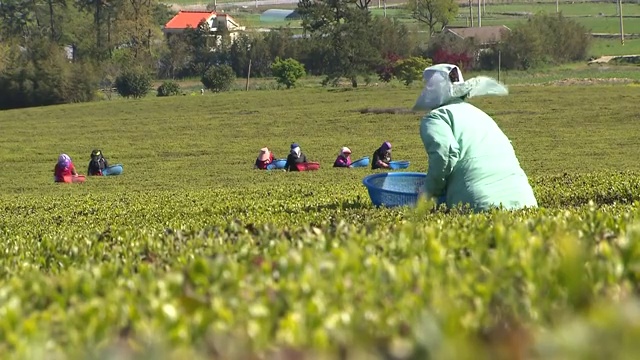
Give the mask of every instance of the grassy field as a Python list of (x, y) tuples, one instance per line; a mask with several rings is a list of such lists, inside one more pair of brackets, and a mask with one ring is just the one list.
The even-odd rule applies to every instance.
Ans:
[[(551, 66), (528, 71), (502, 71), (499, 75), (497, 71), (488, 71), (470, 72), (469, 76), (485, 75), (494, 77), (509, 85), (540, 85), (568, 81), (575, 83), (576, 81), (593, 83), (594, 82), (617, 82), (640, 83), (640, 67), (631, 65), (627, 66), (595, 65), (590, 65), (583, 63), (572, 63), (559, 66)], [(250, 78), (249, 90), (274, 90), (279, 87), (274, 78)], [(202, 87), (201, 79), (193, 78), (183, 80), (178, 82), (186, 95), (199, 95)], [(309, 76), (298, 81), (297, 88), (318, 88), (324, 78), (320, 77)], [(244, 91), (246, 87), (246, 79), (237, 79), (233, 87), (233, 91)], [(394, 88), (404, 89), (405, 85), (395, 80), (383, 86)], [(370, 86), (382, 86), (376, 75), (372, 74)], [(411, 88), (417, 93), (420, 89), (420, 83), (414, 83)], [(163, 81), (157, 81), (152, 86), (155, 90)], [(155, 96), (155, 91), (148, 93), (149, 98)], [(364, 82), (360, 83), (365, 86)]]
[[(432, 213), (422, 204), (416, 209), (378, 209), (372, 206), (361, 181), (370, 169), (331, 169), (340, 146), (350, 146), (354, 158), (370, 155), (383, 140), (393, 142), (395, 159), (411, 160), (410, 171), (425, 171), (428, 163), (418, 135), (418, 115), (363, 115), (357, 110), (372, 107), (410, 107), (419, 93), (419, 87), (381, 86), (356, 89), (307, 87), (288, 91), (258, 91), (113, 101), (0, 112), (0, 237), (4, 241), (0, 264), (0, 357), (16, 359), (49, 358), (117, 359), (251, 358), (250, 354), (280, 353), (280, 358), (350, 358), (423, 359), (427, 356), (448, 359), (514, 358), (519, 351), (543, 359), (631, 358), (637, 354), (639, 269), (640, 145), (637, 135), (637, 105), (640, 87), (632, 85), (512, 86), (510, 97), (472, 100), (494, 118), (511, 140), (538, 198), (541, 209), (475, 215)], [(125, 164), (121, 177), (90, 178), (85, 184), (53, 184), (51, 175), (58, 153), (68, 153), (83, 174), (92, 148), (101, 148), (111, 162)], [(318, 172), (292, 173), (251, 169), (259, 148), (269, 146), (280, 159), (294, 140), (321, 168)]]

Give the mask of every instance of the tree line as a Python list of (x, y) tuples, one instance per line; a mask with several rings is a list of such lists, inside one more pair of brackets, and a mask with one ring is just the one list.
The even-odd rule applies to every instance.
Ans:
[[(459, 10), (455, 0), (411, 0), (407, 7), (412, 16), (429, 31), (430, 37), (412, 31), (397, 19), (375, 16), (369, 11), (371, 0), (300, 0), (296, 8), (302, 20), (304, 36), (294, 37), (291, 28), (281, 28), (265, 33), (243, 33), (234, 41), (225, 33), (219, 43), (211, 39), (206, 23), (165, 38), (160, 29), (174, 15), (168, 7), (152, 0), (1, 0), (0, 5), (0, 109), (88, 101), (95, 99), (99, 89), (135, 87), (128, 90), (131, 97), (144, 90), (152, 78), (162, 79), (199, 78), (212, 85), (213, 79), (229, 79), (233, 76), (246, 77), (250, 66), (251, 77), (279, 76), (287, 87), (295, 86), (295, 78), (305, 74), (323, 76), (323, 85), (334, 85), (344, 78), (355, 88), (363, 81), (389, 81), (396, 77), (408, 84), (419, 78), (419, 67), (429, 63), (450, 62), (467, 69), (494, 69), (497, 65), (497, 53), (501, 54), (501, 66), (506, 69), (526, 69), (545, 64), (581, 60), (587, 56), (589, 37), (586, 30), (574, 21), (559, 15), (538, 14), (515, 28), (500, 43), (483, 48), (472, 39), (461, 40), (447, 35), (441, 29), (453, 21)], [(161, 91), (164, 95), (176, 94), (175, 86), (167, 82)], [(221, 86), (222, 92), (229, 86)]]

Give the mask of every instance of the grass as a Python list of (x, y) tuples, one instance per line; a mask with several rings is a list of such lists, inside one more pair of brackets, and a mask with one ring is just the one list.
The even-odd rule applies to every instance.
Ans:
[[(617, 5), (614, 3), (601, 3), (591, 2), (581, 3), (559, 2), (559, 10), (566, 16), (597, 16), (601, 13), (606, 16), (617, 16)], [(486, 14), (523, 12), (534, 13), (543, 11), (549, 13), (556, 13), (556, 7), (555, 2), (529, 4), (516, 2), (512, 4), (487, 4), (486, 8)], [(640, 6), (632, 3), (623, 4), (623, 16), (640, 15)]]
[[(0, 231), (5, 253), (0, 259), (0, 355), (9, 358), (39, 358), (44, 355), (99, 359), (133, 352), (132, 358), (249, 358), (248, 353), (288, 348), (308, 354), (342, 351), (349, 358), (399, 358), (408, 353), (423, 359), (427, 352), (439, 358), (499, 358), (495, 352), (507, 346), (548, 359), (635, 355), (639, 349), (630, 339), (638, 330), (636, 319), (639, 237), (635, 224), (639, 209), (637, 109), (640, 87), (624, 85), (555, 86), (512, 86), (510, 97), (472, 99), (473, 103), (492, 115), (510, 139), (534, 187), (541, 209), (519, 212), (474, 215), (431, 213), (425, 209), (375, 209), (360, 181), (370, 169), (334, 169), (330, 167), (341, 145), (351, 147), (354, 159), (371, 154), (384, 139), (393, 142), (395, 159), (411, 160), (411, 171), (426, 171), (427, 161), (418, 133), (418, 115), (366, 115), (356, 111), (366, 107), (411, 107), (421, 88), (394, 86), (326, 89), (309, 85), (291, 91), (257, 91), (112, 101), (0, 112)], [(51, 171), (59, 153), (68, 153), (83, 174), (92, 148), (101, 148), (112, 163), (124, 163), (123, 176), (90, 179), (82, 185), (52, 184)], [(307, 173), (261, 172), (251, 169), (259, 148), (267, 145), (281, 158), (296, 140), (310, 159), (321, 162), (321, 171)], [(501, 333), (498, 325), (510, 322), (513, 330)], [(521, 73), (522, 82), (535, 76)]]
[(621, 44), (620, 39), (593, 39), (592, 45), (590, 51), (591, 54), (595, 56), (609, 55), (613, 56), (620, 55), (640, 55), (640, 39), (624, 39), (624, 45)]
[[(597, 81), (621, 79), (630, 82), (640, 82), (640, 67), (631, 66), (590, 65), (583, 63), (573, 63), (560, 66), (550, 66), (529, 71), (501, 71), (500, 80), (509, 85), (538, 85), (570, 79), (591, 79), (591, 81)], [(274, 78), (250, 78), (249, 90), (273, 90), (279, 87)], [(198, 78), (179, 80), (182, 90), (189, 95), (199, 95), (202, 84)], [(298, 81), (297, 88), (318, 88), (324, 77), (309, 76)], [(499, 78), (498, 70), (494, 71), (483, 71), (471, 72), (468, 76), (485, 75)], [(246, 87), (246, 79), (237, 79), (233, 87), (233, 91), (244, 91)], [(157, 81), (151, 86), (154, 90), (147, 95), (154, 98), (156, 89), (163, 81)], [(384, 84), (378, 80), (373, 73), (371, 86), (381, 86)], [(402, 84), (393, 80), (388, 86), (395, 88), (405, 88)], [(412, 86), (415, 92), (419, 90), (417, 83)]]

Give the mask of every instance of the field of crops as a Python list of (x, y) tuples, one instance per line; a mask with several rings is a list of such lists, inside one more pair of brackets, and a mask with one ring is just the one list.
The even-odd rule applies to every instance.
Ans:
[[(205, 358), (246, 359), (252, 354), (279, 353), (281, 359), (321, 358), (452, 359), (516, 359), (518, 353), (541, 359), (631, 359), (640, 349), (640, 304), (637, 298), (640, 269), (640, 202), (640, 156), (637, 123), (640, 87), (628, 85), (595, 85), (587, 86), (513, 86), (509, 97), (472, 100), (494, 117), (511, 140), (532, 183), (541, 209), (476, 215), (431, 212), (425, 203), (415, 209), (375, 209), (360, 181), (372, 170), (330, 168), (340, 146), (348, 145), (356, 158), (371, 154), (384, 139), (393, 142), (395, 159), (411, 160), (410, 171), (424, 171), (428, 163), (418, 135), (418, 115), (360, 114), (359, 108), (411, 107), (419, 88), (380, 87), (237, 92), (223, 94), (94, 103), (0, 112), (0, 233), (3, 255), (0, 259), (0, 358), (164, 359)], [(51, 173), (58, 154), (66, 151), (83, 174), (92, 148), (101, 148), (111, 162), (125, 164), (122, 176), (89, 179), (85, 184), (53, 184)], [(295, 173), (256, 171), (251, 168), (260, 147), (269, 146), (281, 158), (295, 140), (310, 159), (322, 163), (318, 172)]]

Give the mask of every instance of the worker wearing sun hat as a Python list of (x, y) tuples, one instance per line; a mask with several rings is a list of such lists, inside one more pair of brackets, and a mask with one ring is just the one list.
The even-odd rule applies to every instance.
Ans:
[(472, 97), (487, 95), (507, 95), (508, 91), (505, 86), (488, 77), (480, 76), (464, 81), (461, 71), (457, 66), (449, 64), (440, 64), (426, 68), (423, 74), (425, 85), (414, 106), (415, 111), (429, 111), (420, 121), (420, 135), (428, 156), (428, 169), (424, 189), (425, 195), (431, 198), (443, 197), (447, 207), (468, 204), (475, 211), (481, 211), (502, 205), (505, 209), (517, 209), (527, 207), (537, 207), (537, 202), (527, 177), (520, 165), (510, 141), (490, 116), (464, 100)]
[(342, 147), (340, 153), (336, 159), (334, 163), (333, 167), (351, 167), (351, 160), (350, 156), (351, 154), (351, 150), (347, 147)]
[(260, 152), (256, 160), (255, 164), (255, 168), (263, 170), (267, 169), (267, 166), (273, 162), (274, 160), (274, 155), (267, 147), (263, 147), (265, 148), (260, 149)]

